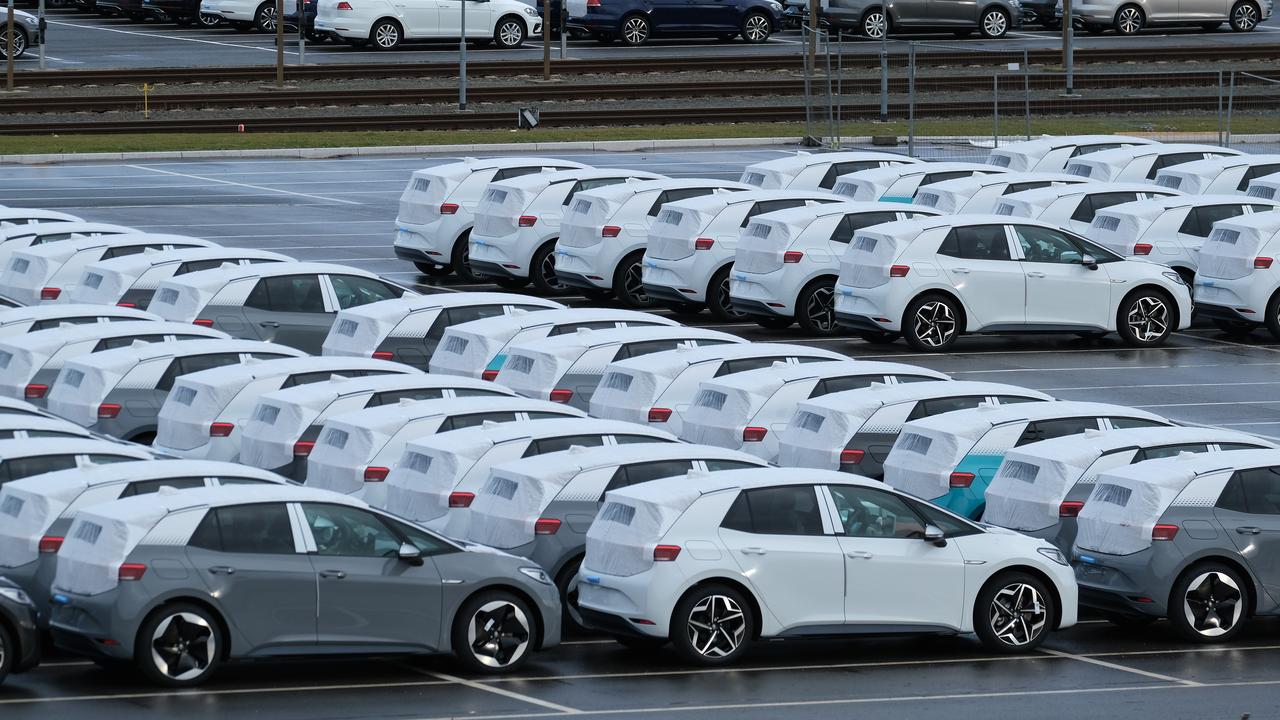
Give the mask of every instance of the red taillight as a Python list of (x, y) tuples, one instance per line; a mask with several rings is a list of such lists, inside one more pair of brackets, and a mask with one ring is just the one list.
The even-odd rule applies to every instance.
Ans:
[(535, 523), (534, 527), (535, 535), (553, 535), (557, 533), (561, 525), (561, 520), (554, 518), (539, 518)]
[(605, 238), (616, 238), (620, 233), (622, 229), (618, 226), (603, 226), (601, 232), (601, 236)]
[(345, 10), (349, 11), (353, 9), (352, 5), (344, 0), (344, 1), (338, 3), (336, 7), (337, 10)]
[(441, 203), (439, 210), (440, 214), (445, 215), (455, 215), (459, 208), (459, 205), (454, 203)]
[(24, 393), (24, 397), (29, 398), (43, 398), (48, 390), (48, 386), (44, 384), (37, 384), (33, 383), (26, 386)]
[(97, 413), (97, 417), (105, 419), (112, 419), (117, 417), (121, 410), (121, 405), (113, 403), (100, 403)]
[(682, 547), (673, 545), (658, 545), (654, 547), (653, 556), (654, 562), (667, 562), (676, 560), (680, 553)]
[(1146, 256), (1150, 254), (1153, 248), (1152, 244), (1142, 243), (1137, 243), (1134, 247), (1133, 254), (1136, 256)]
[(799, 251), (786, 251), (783, 255), (783, 262), (787, 264), (793, 264), (801, 262), (803, 258), (803, 252)]
[(553, 389), (550, 393), (549, 397), (550, 401), (560, 403), (569, 403), (573, 396), (573, 390), (565, 389)]
[(64, 538), (60, 536), (51, 536), (45, 535), (39, 541), (37, 550), (41, 553), (57, 553), (63, 543)]
[(304, 457), (309, 456), (314, 447), (315, 443), (312, 441), (298, 441), (294, 443), (293, 452), (294, 456), (299, 457)]
[(372, 359), (388, 360), (392, 360), (394, 356), (394, 352), (390, 351), (374, 351), (371, 355)]
[(448, 507), (453, 508), (468, 508), (474, 499), (474, 493), (466, 492), (452, 492), (449, 497), (448, 502)]
[(377, 466), (369, 466), (364, 470), (363, 478), (365, 482), (384, 482), (389, 472), (389, 468)]
[(1158, 524), (1153, 527), (1152, 536), (1152, 541), (1168, 541), (1173, 540), (1177, 533), (1179, 528), (1177, 525), (1162, 524)]
[(1255, 257), (1254, 262), (1254, 269), (1269, 269), (1273, 262), (1273, 258), (1269, 257)]
[(229, 437), (234, 429), (234, 424), (226, 422), (213, 422), (210, 426), (209, 433), (210, 437)]
[(61, 289), (53, 287), (44, 287), (41, 291), (41, 300), (56, 300), (60, 295)]
[(889, 273), (889, 277), (894, 278), (898, 278), (907, 277), (911, 266), (903, 265), (894, 265), (890, 267)]
[(969, 488), (975, 478), (974, 473), (960, 472), (951, 472), (949, 479), (949, 485), (953, 488)]
[(532, 216), (526, 215), (524, 216), (520, 216), (518, 220), (518, 226), (524, 228), (534, 227), (538, 219), (537, 216)]
[(843, 449), (840, 454), (840, 464), (859, 464), (865, 456), (865, 451), (860, 449)]
[(116, 303), (118, 307), (126, 308), (131, 309), (137, 309), (137, 304), (133, 303), (121, 301)]
[(655, 407), (648, 410), (648, 422), (657, 423), (667, 422), (672, 414), (672, 410), (668, 408), (663, 408)]
[(601, 7), (601, 0), (587, 0), (586, 5), (588, 7)]
[(482, 372), (482, 379), (488, 381), (495, 381), (500, 371), (487, 369)]
[(767, 428), (761, 427), (755, 427), (753, 426), (744, 428), (742, 436), (744, 442), (759, 442), (763, 441), (768, 432)]
[(1085, 503), (1082, 501), (1065, 501), (1060, 504), (1059, 511), (1059, 516), (1072, 518), (1077, 517), (1083, 508)]
[(714, 245), (714, 238), (696, 238), (694, 246), (696, 250), (710, 250)]
[(194, 325), (211, 328), (214, 324), (214, 321), (211, 319), (195, 319), (193, 322)]
[(136, 563), (124, 563), (119, 566), (118, 573), (118, 579), (121, 581), (136, 581), (141, 579), (144, 575), (147, 569), (146, 564)]

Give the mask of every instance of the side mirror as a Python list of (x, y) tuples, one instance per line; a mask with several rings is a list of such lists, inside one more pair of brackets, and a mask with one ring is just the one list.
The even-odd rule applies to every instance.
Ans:
[(1098, 270), (1098, 262), (1092, 255), (1084, 254), (1080, 261), (1083, 266), (1090, 270)]
[(398, 550), (398, 555), (399, 559), (413, 566), (420, 566), (424, 563), (421, 552), (416, 546), (409, 543), (403, 543)]
[(944, 531), (940, 528), (931, 524), (927, 524), (924, 529), (924, 541), (932, 543), (939, 547), (945, 547), (947, 543)]

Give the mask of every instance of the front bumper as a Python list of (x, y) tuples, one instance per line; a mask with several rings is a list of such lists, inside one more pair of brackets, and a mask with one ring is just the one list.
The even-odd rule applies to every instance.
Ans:
[(0, 574), (25, 591), (32, 601), (35, 625), (41, 630), (48, 629), (51, 612), (50, 589), (56, 570), (56, 555), (48, 554), (41, 554), (33, 561), (20, 566), (0, 568)]
[(12, 672), (19, 673), (32, 669), (39, 664), (41, 655), (41, 633), (37, 623), (36, 609), (32, 606), (19, 603), (0, 597), (0, 618), (4, 619), (14, 632), (15, 647), (9, 651), (14, 652)]

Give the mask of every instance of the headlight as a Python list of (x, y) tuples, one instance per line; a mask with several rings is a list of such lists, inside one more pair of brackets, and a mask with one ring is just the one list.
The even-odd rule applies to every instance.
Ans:
[(1164, 277), (1165, 277), (1176, 283), (1186, 286), (1187, 284), (1183, 277), (1179, 273), (1172, 271), (1167, 271), (1162, 273)]
[(771, 0), (769, 4), (773, 9), (778, 10), (782, 10), (784, 5), (780, 2), (773, 1)]
[(1036, 549), (1040, 554), (1060, 565), (1069, 566), (1069, 564), (1063, 553), (1056, 548), (1052, 547), (1042, 547)]
[(537, 582), (549, 585), (553, 584), (549, 577), (541, 568), (535, 567), (520, 567), (519, 571)]
[(1007, 0), (1011, 8), (1018, 9), (1022, 6), (1020, 0)]
[(6, 587), (0, 587), (0, 596), (22, 605), (31, 605), (32, 602), (29, 596), (22, 590), (18, 588)]
[(532, 7), (527, 6), (522, 8), (522, 11), (527, 15), (531, 17), (538, 17), (538, 12)]

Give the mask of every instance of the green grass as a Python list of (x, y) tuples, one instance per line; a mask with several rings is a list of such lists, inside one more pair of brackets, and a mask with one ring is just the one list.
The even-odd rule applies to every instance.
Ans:
[[(468, 144), (530, 142), (734, 138), (803, 136), (805, 129), (802, 123), (746, 123), (742, 124), (645, 126), (606, 128), (551, 128), (528, 131), (406, 131), (239, 133), (148, 133), (109, 135), (62, 135), (0, 136), (0, 154), (31, 154), (196, 150), (217, 150)], [(1124, 133), (1164, 132), (1217, 133), (1218, 117), (1210, 115), (1172, 115), (1050, 118), (1033, 120), (1031, 134)], [(994, 130), (989, 117), (916, 121), (916, 136), (986, 136)], [(906, 135), (906, 122), (876, 123), (844, 123), (841, 134), (847, 136), (882, 135)], [(1257, 115), (1234, 117), (1231, 129), (1237, 134), (1280, 132), (1280, 119)], [(1022, 119), (1011, 117), (1002, 122), (1001, 133), (1009, 136), (1023, 131)], [(826, 123), (818, 123), (813, 132), (824, 135)]]

